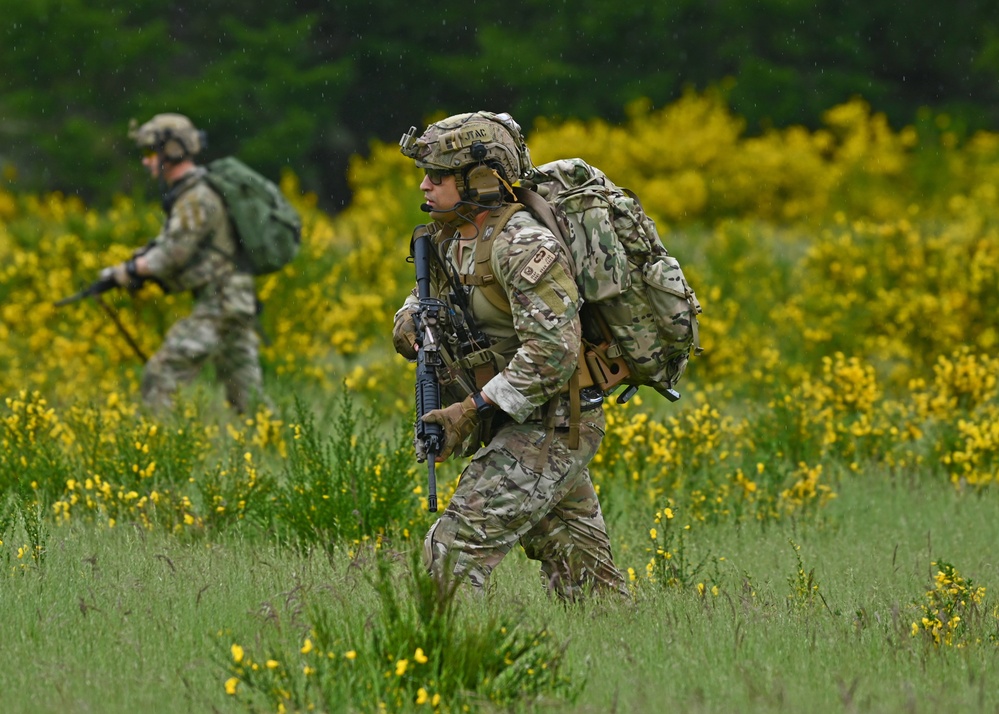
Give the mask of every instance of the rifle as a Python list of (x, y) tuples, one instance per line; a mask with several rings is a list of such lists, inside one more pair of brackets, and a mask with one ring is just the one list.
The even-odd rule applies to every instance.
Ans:
[(416, 385), (416, 437), (424, 444), (428, 465), (428, 511), (437, 512), (435, 460), (443, 447), (443, 428), (438, 424), (426, 424), (422, 417), (431, 411), (441, 407), (440, 386), (436, 370), (441, 364), (439, 325), (443, 305), (441, 301), (431, 296), (431, 277), (430, 259), (433, 248), (429, 231), (423, 224), (414, 231), (412, 244), (420, 311), (417, 316), (417, 331), (424, 331), (417, 352)]
[(147, 362), (148, 358), (129, 331), (122, 323), (116, 312), (104, 301), (102, 294), (107, 291), (118, 286), (113, 277), (109, 276), (97, 280), (86, 288), (73, 295), (55, 302), (55, 307), (60, 307), (83, 299), (87, 297), (93, 297), (103, 310), (111, 319), (120, 333), (129, 345), (133, 352), (143, 363)]
[(58, 300), (53, 304), (57, 307), (61, 307), (74, 302), (82, 300), (88, 297), (101, 295), (102, 293), (119, 286), (111, 275), (107, 277), (99, 279), (87, 287), (71, 296)]

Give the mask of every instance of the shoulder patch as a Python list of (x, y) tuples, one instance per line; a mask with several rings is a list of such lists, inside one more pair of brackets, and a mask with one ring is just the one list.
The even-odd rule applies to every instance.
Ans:
[(556, 254), (542, 246), (534, 255), (530, 261), (521, 272), (521, 276), (526, 280), (532, 284), (536, 284), (538, 280), (542, 277), (555, 262), (557, 258)]

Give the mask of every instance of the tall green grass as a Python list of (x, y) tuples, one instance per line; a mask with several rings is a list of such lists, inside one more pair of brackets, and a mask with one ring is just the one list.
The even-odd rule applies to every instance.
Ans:
[[(0, 582), (3, 709), (9, 712), (161, 712), (278, 710), (262, 689), (253, 690), (248, 676), (227, 695), (225, 682), (234, 676), (233, 644), (266, 671), (272, 658), (300, 689), (296, 701), (303, 711), (311, 700), (322, 711), (376, 711), (381, 700), (389, 711), (429, 711), (430, 703), (416, 705), (420, 687), (446, 689), (440, 710), (626, 712), (677, 710), (697, 712), (986, 711), (999, 707), (999, 628), (994, 595), (999, 585), (999, 524), (992, 499), (955, 492), (947, 483), (892, 478), (888, 473), (870, 473), (842, 488), (820, 524), (784, 520), (766, 525), (693, 525), (685, 544), (691, 561), (711, 560), (711, 579), (679, 585), (645, 581), (642, 537), (617, 554), (620, 566), (637, 571), (633, 601), (599, 600), (568, 606), (544, 597), (536, 566), (516, 551), (498, 568), (487, 596), (477, 599), (462, 588), (456, 600), (432, 596), (418, 566), (399, 551), (363, 549), (353, 555), (339, 548), (287, 549), (275, 537), (229, 529), (216, 540), (187, 543), (167, 534), (132, 527), (48, 526), (44, 561), (18, 556), (6, 546), (27, 540), (20, 517), (6, 524)], [(964, 609), (967, 630), (958, 643), (941, 645), (911, 627), (923, 615), (940, 561), (950, 563), (987, 592), (982, 604)], [(489, 700), (490, 682), (507, 668), (488, 663), (512, 631), (522, 632), (525, 661), (548, 663), (559, 675), (533, 689), (525, 672), (514, 678), (501, 704)], [(646, 513), (618, 514), (614, 531), (642, 535), (648, 528)], [(439, 676), (422, 681), (415, 653), (420, 646)], [(304, 684), (307, 677), (327, 677), (326, 698)], [(343, 677), (347, 663), (367, 667), (365, 676)], [(442, 687), (442, 671), (461, 683)], [(399, 660), (408, 659), (405, 673), (398, 676)]]

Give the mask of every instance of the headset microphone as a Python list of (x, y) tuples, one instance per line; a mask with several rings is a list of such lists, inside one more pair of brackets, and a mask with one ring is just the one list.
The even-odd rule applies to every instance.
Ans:
[(420, 210), (427, 213), (435, 212), (442, 213), (446, 213), (454, 210), (463, 205), (479, 205), (477, 204), (459, 200), (451, 206), (447, 208), (434, 208), (428, 203), (422, 203), (420, 206)]

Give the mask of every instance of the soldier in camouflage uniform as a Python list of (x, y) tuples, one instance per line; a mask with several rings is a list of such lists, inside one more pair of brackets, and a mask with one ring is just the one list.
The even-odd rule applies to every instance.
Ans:
[(129, 136), (144, 153), (142, 163), (164, 190), (164, 207), (167, 217), (161, 233), (126, 262), (104, 269), (101, 278), (112, 277), (118, 285), (134, 289), (150, 278), (171, 292), (190, 291), (195, 299), (192, 313), (171, 326), (161, 347), (145, 365), (141, 385), (142, 400), (156, 411), (168, 410), (172, 404), (172, 396), (179, 386), (192, 381), (207, 361), (213, 362), (217, 377), (224, 383), (228, 403), (241, 413), (248, 409), (253, 399), (262, 397), (262, 373), (259, 357), (259, 339), (255, 331), (257, 303), (253, 276), (236, 268), (237, 242), (222, 199), (203, 179), (207, 170), (194, 164), (194, 158), (204, 146), (204, 136), (187, 117), (177, 114), (159, 114), (140, 126), (130, 126)]
[[(530, 212), (507, 207), (514, 201), (512, 186), (530, 166), (529, 152), (516, 122), (508, 114), (476, 113), (456, 115), (429, 126), (422, 136), (414, 139), (415, 129), (402, 138), (402, 151), (427, 172), (421, 184), (440, 260), (430, 289), (445, 301), (450, 289), (464, 292), (473, 323), (489, 340), (494, 370), (463, 380), (472, 389), (454, 394), (455, 383), (445, 390), (443, 408), (426, 414), (423, 421), (442, 425), (445, 445), (435, 461), (443, 461), (452, 453), (474, 453), (449, 504), (425, 537), (424, 562), (437, 578), (464, 577), (480, 589), (503, 557), (519, 542), (529, 557), (541, 562), (541, 576), (550, 593), (573, 600), (591, 588), (628, 594), (623, 578), (615, 566), (601, 510), (587, 468), (602, 441), (605, 425), (600, 394), (584, 394), (577, 445), (569, 438), (570, 398), (568, 383), (576, 368), (580, 345), (579, 296), (560, 242)], [(511, 313), (493, 306), (474, 285), (475, 245), (480, 233), (493, 241), (490, 270), (509, 298)], [(419, 303), (415, 291), (395, 316), (393, 339), (397, 351), (411, 361), (419, 348), (415, 317)], [(490, 218), (504, 210), (516, 210), (494, 236)], [(444, 265), (470, 288), (447, 281)], [(418, 458), (427, 458), (417, 441)]]

